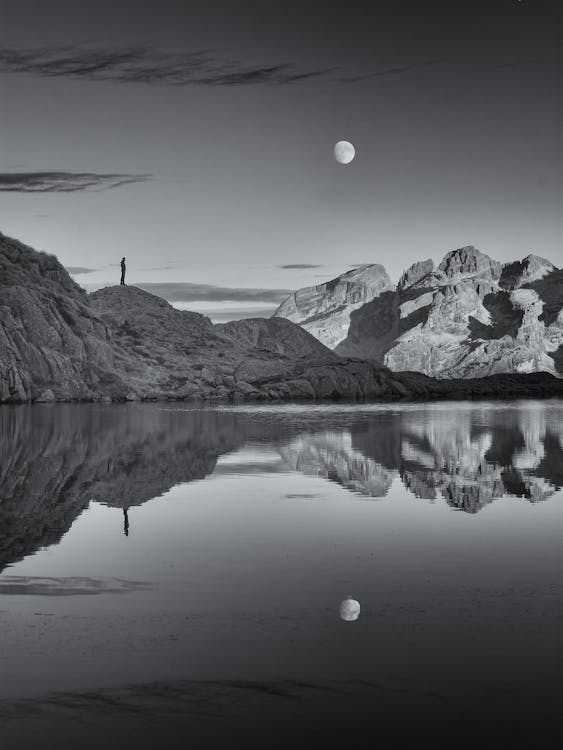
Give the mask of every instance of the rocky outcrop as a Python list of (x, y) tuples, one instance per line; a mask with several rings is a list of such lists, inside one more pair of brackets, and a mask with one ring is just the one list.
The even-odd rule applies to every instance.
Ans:
[(332, 361), (339, 359), (328, 348), (297, 325), (289, 324), (285, 318), (253, 318), (214, 325), (215, 331), (224, 335), (240, 344), (246, 349), (250, 349), (272, 353), (278, 356), (294, 358), (314, 356)]
[[(417, 373), (393, 373), (381, 361), (393, 363), (405, 342), (392, 343), (397, 326), (397, 293), (387, 291), (352, 313), (350, 331), (366, 323), (365, 312), (376, 305), (382, 306), (370, 327), (371, 358), (341, 357), (300, 327), (285, 318), (259, 319), (214, 325), (204, 315), (176, 309), (162, 299), (137, 288), (126, 286), (109, 287), (88, 295), (74, 283), (56, 259), (0, 235), (0, 402), (93, 400), (110, 401), (164, 399), (208, 400), (381, 399), (431, 398), (527, 395), (544, 396), (561, 392), (563, 384), (548, 375), (458, 382), (432, 379)], [(531, 282), (536, 288), (520, 288), (511, 292), (520, 308), (512, 313), (524, 349), (530, 341), (542, 341), (541, 331), (550, 318), (551, 349), (559, 342), (560, 318), (557, 297), (544, 278)], [(424, 286), (428, 278), (459, 274), (453, 261), (448, 268), (424, 275), (404, 292), (409, 296), (400, 305), (408, 319), (428, 316), (423, 301), (434, 293)], [(441, 322), (445, 340), (457, 341), (465, 327), (455, 309), (471, 291), (460, 292), (462, 301), (455, 302), (455, 290), (446, 287), (443, 309), (451, 308), (448, 324)], [(426, 359), (443, 362), (442, 350), (425, 350), (418, 340), (406, 347), (399, 368), (425, 369), (417, 366)], [(486, 264), (476, 264), (476, 284), (489, 284)], [(371, 284), (385, 288), (386, 279), (374, 266)], [(537, 304), (536, 295), (549, 294), (549, 308)]]
[[(442, 379), (475, 378), (501, 373), (548, 372), (560, 378), (563, 374), (563, 280), (560, 272), (548, 260), (532, 255), (520, 261), (503, 265), (470, 245), (448, 253), (437, 267), (429, 260), (417, 262), (403, 273), (396, 288), (388, 285), (374, 291), (372, 298), (358, 305), (356, 300), (341, 299), (337, 313), (326, 312), (321, 329), (305, 313), (298, 312), (293, 301), (310, 290), (298, 291), (282, 304), (275, 315), (290, 313), (292, 319), (343, 356), (371, 359), (397, 372), (414, 371)], [(330, 303), (330, 295), (326, 292), (326, 300), (315, 298), (317, 308)], [(341, 323), (346, 320), (346, 310), (349, 314), (349, 327), (345, 333)], [(362, 269), (357, 269), (356, 279), (361, 277)], [(340, 286), (338, 279), (331, 283)]]
[(76, 284), (53, 256), (36, 252), (16, 241), (0, 235), (0, 401), (27, 400), (49, 401), (67, 397), (84, 398), (93, 397), (99, 390), (100, 381), (115, 371), (114, 354), (106, 328), (89, 306), (87, 294)]
[(298, 290), (289, 296), (277, 309), (273, 316), (285, 318), (297, 323), (331, 349), (335, 347), (345, 338), (350, 325), (350, 316), (352, 312), (393, 286), (383, 266), (375, 264), (359, 267), (323, 284)]
[(303, 365), (323, 361), (335, 369), (337, 379), (340, 359), (309, 334), (287, 320), (254, 320), (215, 326), (204, 315), (175, 309), (164, 300), (134, 287), (125, 286), (109, 287), (89, 295), (73, 282), (55, 257), (40, 253), (14, 240), (0, 235), (0, 402), (86, 400), (281, 398), (290, 396), (294, 389), (284, 381), (300, 380), (295, 386), (296, 394), (315, 395), (311, 383), (303, 384)]

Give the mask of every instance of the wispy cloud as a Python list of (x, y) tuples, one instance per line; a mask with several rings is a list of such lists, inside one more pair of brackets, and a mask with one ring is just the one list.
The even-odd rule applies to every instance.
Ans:
[(257, 302), (273, 304), (279, 303), (289, 295), (292, 290), (284, 289), (249, 288), (234, 288), (184, 282), (168, 282), (164, 283), (152, 282), (150, 283), (139, 283), (135, 285), (148, 292), (164, 298), (172, 303), (181, 302), (196, 302), (201, 301), (224, 302)]
[(73, 275), (86, 274), (92, 273), (99, 269), (77, 266), (65, 266), (65, 268), (69, 274)]
[(220, 86), (233, 86), (255, 84), (292, 84), (323, 76), (334, 71), (334, 68), (302, 69), (292, 62), (283, 62), (255, 65), (221, 59), (210, 50), (176, 53), (156, 50), (148, 44), (124, 48), (102, 49), (89, 49), (76, 46), (66, 46), (19, 49), (0, 47), (0, 72), (25, 73), (48, 77), (64, 77), (125, 83), (161, 84), (178, 86), (195, 85)]
[(134, 183), (143, 182), (151, 179), (152, 175), (140, 174), (112, 174), (90, 173), (43, 171), (35, 172), (18, 172), (0, 173), (0, 191), (9, 192), (24, 192), (33, 193), (56, 192), (73, 192), (93, 189), (98, 190), (104, 190)]
[(11, 73), (24, 73), (47, 77), (61, 77), (123, 83), (141, 83), (155, 85), (184, 86), (193, 85), (218, 87), (262, 84), (277, 85), (292, 85), (320, 78), (341, 83), (350, 84), (380, 77), (393, 76), (442, 62), (442, 60), (429, 60), (347, 76), (337, 67), (303, 68), (291, 61), (281, 61), (253, 64), (223, 59), (212, 50), (200, 50), (189, 52), (172, 52), (159, 50), (148, 44), (122, 48), (90, 48), (73, 45), (19, 49), (0, 46), (0, 72)]
[(393, 76), (410, 71), (435, 65), (446, 61), (443, 59), (433, 59), (428, 61), (416, 62), (411, 64), (389, 68), (384, 68), (379, 70), (357, 75), (341, 77), (338, 80), (339, 82), (349, 84), (380, 77)]
[(324, 264), (320, 264), (298, 263), (293, 264), (286, 264), (277, 266), (277, 268), (284, 269), (312, 269), (324, 267)]

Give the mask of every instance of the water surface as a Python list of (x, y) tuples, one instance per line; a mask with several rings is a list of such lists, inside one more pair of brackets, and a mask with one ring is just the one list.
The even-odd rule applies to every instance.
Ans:
[[(0, 728), (29, 748), (38, 724), (54, 745), (65, 740), (70, 716), (103, 729), (108, 720), (122, 747), (139, 747), (189, 724), (196, 737), (219, 742), (227, 731), (249, 732), (252, 725), (281, 726), (293, 743), (298, 728), (313, 740), (326, 732), (364, 729), (374, 722), (400, 739), (475, 730), (503, 739), (552, 738), (561, 694), (559, 577), (563, 464), (563, 408), (558, 402), (448, 404), (189, 408), (180, 404), (1, 407), (0, 411)], [(340, 603), (348, 597), (360, 602), (360, 615), (352, 622), (340, 618)], [(141, 737), (132, 730), (148, 720)]]

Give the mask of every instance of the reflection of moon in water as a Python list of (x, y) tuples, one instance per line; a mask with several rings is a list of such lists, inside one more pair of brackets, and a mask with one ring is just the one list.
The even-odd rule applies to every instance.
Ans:
[(340, 605), (340, 616), (342, 620), (347, 621), (354, 621), (358, 619), (360, 612), (360, 603), (354, 599), (349, 598), (342, 601)]
[(350, 142), (346, 141), (340, 141), (335, 144), (334, 150), (334, 154), (335, 158), (339, 163), (344, 164), (348, 164), (354, 159), (355, 155), (355, 148)]

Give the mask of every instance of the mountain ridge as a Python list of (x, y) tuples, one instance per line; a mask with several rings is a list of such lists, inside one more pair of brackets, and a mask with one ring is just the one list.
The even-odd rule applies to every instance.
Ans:
[[(431, 259), (416, 262), (403, 272), (397, 284), (380, 284), (380, 288), (368, 287), (359, 305), (355, 296), (348, 302), (345, 295), (341, 295), (340, 306), (336, 315), (328, 288), (344, 288), (350, 271), (320, 287), (300, 289), (281, 303), (274, 316), (284, 316), (303, 327), (340, 355), (371, 359), (395, 372), (416, 371), (437, 378), (472, 378), (505, 373), (548, 372), (557, 377), (563, 377), (563, 274), (552, 262), (531, 253), (523, 259), (502, 264), (469, 244), (448, 252), (436, 267)], [(322, 328), (311, 321), (301, 301), (310, 297), (313, 290), (316, 308), (324, 312)], [(355, 270), (354, 284), (362, 285), (362, 267)], [(389, 279), (384, 268), (380, 265), (380, 279)]]

